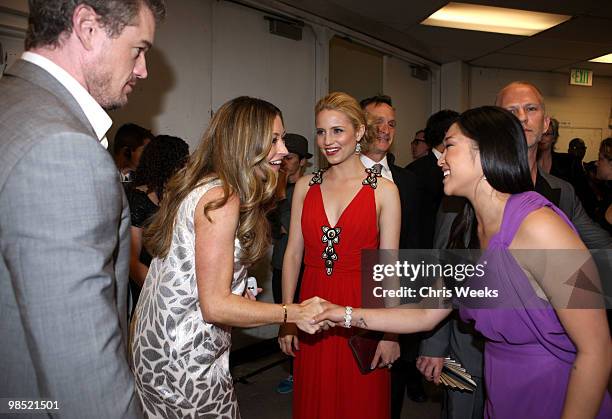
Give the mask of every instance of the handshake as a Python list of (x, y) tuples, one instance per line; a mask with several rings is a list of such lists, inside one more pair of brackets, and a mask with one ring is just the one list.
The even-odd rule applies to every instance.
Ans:
[(331, 303), (319, 297), (313, 297), (297, 305), (298, 311), (298, 319), (294, 322), (297, 327), (306, 333), (313, 334), (322, 330), (327, 330), (331, 327), (344, 325), (345, 307)]
[[(279, 331), (278, 341), (280, 348), (286, 355), (295, 356), (295, 351), (299, 350), (298, 329), (310, 334), (336, 326), (346, 327), (355, 326), (363, 328), (367, 328), (361, 309), (356, 313), (346, 307), (334, 304), (318, 297), (313, 297), (295, 306), (298, 310), (298, 315), (289, 323), (282, 324)], [(375, 352), (371, 361), (370, 368), (390, 368), (395, 360), (399, 359), (400, 353), (399, 345), (396, 337), (388, 336), (378, 342)]]
[[(329, 302), (319, 297), (313, 297), (293, 306), (297, 307), (298, 312), (295, 320), (280, 325), (278, 341), (281, 349), (285, 354), (295, 357), (294, 350), (299, 350), (299, 345), (297, 327), (306, 333), (313, 334), (322, 330), (327, 330), (331, 327), (338, 325), (344, 324), (344, 314), (345, 308)], [(340, 318), (337, 317), (340, 313)]]

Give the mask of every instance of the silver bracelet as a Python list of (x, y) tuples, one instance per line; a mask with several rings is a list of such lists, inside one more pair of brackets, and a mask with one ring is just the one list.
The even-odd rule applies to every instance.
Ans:
[(344, 323), (344, 327), (347, 328), (351, 328), (352, 315), (353, 309), (351, 306), (346, 306), (345, 308)]

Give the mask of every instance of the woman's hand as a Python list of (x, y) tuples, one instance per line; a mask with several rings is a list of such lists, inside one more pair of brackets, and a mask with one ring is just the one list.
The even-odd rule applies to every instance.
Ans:
[(280, 348), (284, 354), (295, 357), (294, 350), (299, 350), (299, 344), (297, 335), (298, 331), (297, 326), (293, 323), (288, 323), (280, 325), (279, 332), (278, 340)]
[(329, 325), (344, 326), (345, 307), (341, 306), (325, 301), (322, 305), (324, 311), (319, 314), (315, 316), (314, 321), (317, 323), (325, 322)]
[(321, 329), (326, 330), (329, 326), (325, 323), (321, 323), (313, 321), (316, 315), (323, 312), (325, 300), (315, 296), (299, 304), (300, 309), (301, 319), (296, 322), (297, 327), (306, 333), (313, 334)]
[(371, 369), (375, 369), (377, 366), (381, 368), (386, 367), (391, 368), (392, 364), (399, 358), (400, 354), (400, 348), (399, 343), (395, 340), (381, 340), (378, 344), (373, 360), (372, 359)]
[[(243, 296), (245, 298), (252, 301), (256, 301), (256, 296), (252, 294), (252, 292), (247, 288), (244, 293)], [(259, 295), (263, 290), (262, 288), (257, 288), (257, 294)]]

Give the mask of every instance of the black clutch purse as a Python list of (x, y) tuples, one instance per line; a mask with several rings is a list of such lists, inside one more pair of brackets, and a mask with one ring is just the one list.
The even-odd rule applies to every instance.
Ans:
[(375, 332), (367, 331), (363, 333), (358, 333), (350, 337), (348, 343), (357, 362), (359, 368), (362, 374), (367, 374), (373, 371), (370, 367), (376, 351), (378, 344), (385, 334), (381, 332)]

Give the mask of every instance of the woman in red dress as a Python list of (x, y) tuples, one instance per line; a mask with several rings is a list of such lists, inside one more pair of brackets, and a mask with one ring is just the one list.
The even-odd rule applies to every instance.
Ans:
[[(317, 145), (328, 161), (329, 168), (301, 178), (296, 184), (293, 198), (288, 244), (283, 263), (283, 302), (292, 302), (303, 257), (305, 267), (300, 292), (300, 299), (307, 299), (315, 295), (342, 305), (361, 306), (361, 249), (398, 249), (400, 218), (400, 203), (397, 189), (393, 183), (381, 177), (375, 170), (365, 169), (359, 158), (360, 149), (367, 147), (368, 138), (374, 139), (364, 114), (356, 100), (346, 93), (330, 93), (315, 106)], [(279, 343), (284, 353), (295, 357), (293, 419), (389, 418), (389, 375), (387, 367), (399, 356), (399, 346), (392, 336), (386, 336), (380, 342), (372, 364), (374, 372), (362, 374), (347, 342), (353, 330), (337, 328), (312, 336), (298, 335), (296, 329), (288, 325), (280, 329)]]

